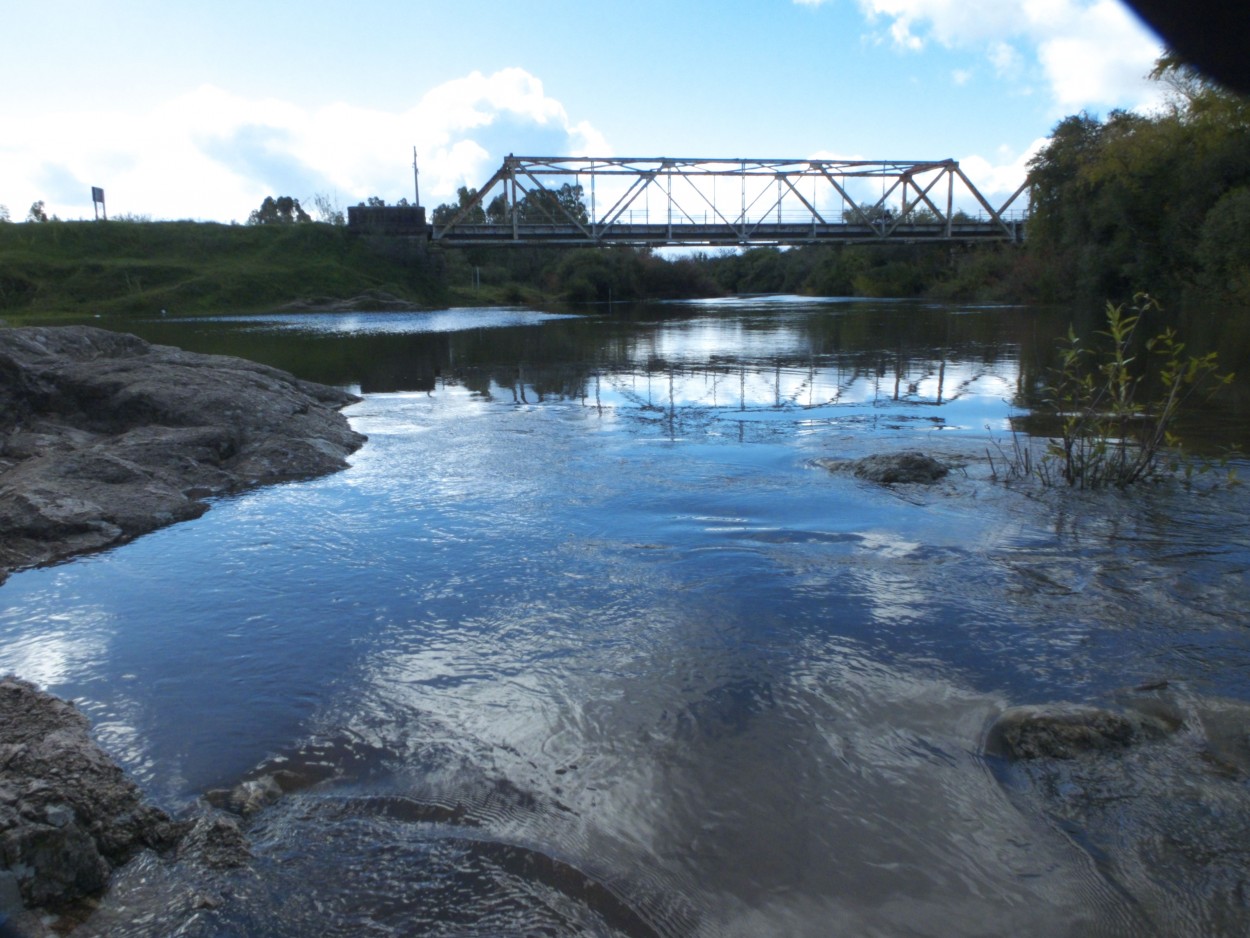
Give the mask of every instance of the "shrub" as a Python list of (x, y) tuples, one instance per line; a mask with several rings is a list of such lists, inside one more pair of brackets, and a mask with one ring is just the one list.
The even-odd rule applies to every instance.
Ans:
[(1103, 341), (1101, 350), (1087, 345), (1071, 329), (1061, 345), (1059, 366), (1053, 370), (1040, 412), (1057, 420), (1058, 433), (1049, 438), (1040, 459), (1016, 436), (1010, 453), (1000, 450), (1000, 461), (991, 460), (995, 477), (1016, 478), (1032, 475), (1048, 486), (1062, 482), (1080, 489), (1096, 489), (1111, 485), (1122, 489), (1159, 473), (1165, 454), (1183, 455), (1173, 428), (1183, 409), (1196, 396), (1206, 395), (1231, 382), (1233, 374), (1218, 374), (1217, 354), (1191, 355), (1171, 327), (1140, 343), (1136, 333), (1145, 312), (1159, 309), (1158, 303), (1146, 294), (1137, 294), (1132, 308), (1106, 303), (1106, 330), (1095, 334)]

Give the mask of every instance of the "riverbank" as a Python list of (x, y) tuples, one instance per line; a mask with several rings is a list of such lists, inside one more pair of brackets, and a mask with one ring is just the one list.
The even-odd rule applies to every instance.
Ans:
[(156, 316), (166, 309), (171, 316), (271, 310), (291, 302), (339, 301), (374, 294), (398, 298), (407, 309), (444, 305), (448, 299), (443, 259), (420, 244), (402, 239), (380, 239), (350, 234), (345, 228), (318, 224), (257, 227), (193, 222), (54, 222), (45, 224), (0, 225), (0, 316), (14, 322), (68, 316)]
[(208, 509), (206, 499), (261, 485), (336, 472), (364, 441), (338, 410), (358, 398), (339, 389), (303, 381), (276, 369), (235, 358), (190, 353), (119, 333), (77, 326), (0, 329), (0, 582), (12, 571), (118, 545), (162, 526), (196, 517)]
[[(92, 913), (96, 899), (108, 885), (114, 872), (143, 853), (164, 855), (207, 882), (213, 871), (241, 865), (249, 854), (244, 836), (231, 819), (210, 812), (178, 820), (146, 802), (139, 789), (91, 738), (89, 721), (72, 703), (57, 698), (20, 679), (10, 676), (0, 678), (0, 934), (33, 937), (64, 933)], [(223, 900), (208, 887), (198, 898), (206, 908)]]

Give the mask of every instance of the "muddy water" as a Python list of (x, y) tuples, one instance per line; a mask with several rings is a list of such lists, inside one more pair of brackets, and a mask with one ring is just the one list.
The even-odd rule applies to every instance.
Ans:
[[(365, 391), (349, 417), (371, 439), (344, 474), (221, 500), (207, 515), (103, 555), (14, 576), (0, 591), (0, 665), (79, 701), (105, 745), (169, 809), (203, 811), (202, 792), (279, 771), (289, 792), (252, 819), (253, 864), (192, 881), (157, 857), (128, 868), (85, 933), (219, 935), (1040, 935), (1241, 934), (1248, 923), (1250, 619), (1250, 498), (1240, 489), (1162, 486), (1146, 497), (1045, 492), (993, 483), (985, 449), (1006, 432), (1014, 397), (1056, 326), (1040, 312), (768, 299), (569, 319), (498, 310), (144, 324), (151, 339), (251, 356)], [(1061, 701), (1115, 705), (1135, 687), (1167, 684), (1149, 692), (1182, 717), (1178, 732), (1123, 752), (1068, 761), (1009, 765), (981, 753), (985, 728), (1006, 706)], [(935, 487), (877, 487), (820, 461), (919, 448), (961, 468)]]

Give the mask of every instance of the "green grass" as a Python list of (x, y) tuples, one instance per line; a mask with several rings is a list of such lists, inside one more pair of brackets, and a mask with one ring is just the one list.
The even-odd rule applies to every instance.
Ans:
[(399, 239), (373, 239), (347, 233), (345, 228), (314, 224), (251, 227), (191, 222), (51, 222), (44, 224), (0, 224), (0, 315), (13, 322), (23, 318), (93, 315), (150, 315), (164, 308), (174, 315), (264, 311), (298, 300), (344, 300), (369, 292), (383, 292), (426, 306), (446, 300), (440, 257), (417, 244)]

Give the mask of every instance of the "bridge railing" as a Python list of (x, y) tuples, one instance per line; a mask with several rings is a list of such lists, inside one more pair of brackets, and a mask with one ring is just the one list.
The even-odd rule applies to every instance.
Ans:
[[(779, 217), (775, 213), (766, 218), (748, 218), (747, 225), (764, 223), (789, 224), (810, 224), (813, 219), (808, 212), (785, 210)], [(636, 225), (667, 224), (667, 221), (656, 221), (654, 212), (643, 209), (626, 211), (616, 222), (621, 225)], [(716, 224), (716, 219), (711, 213), (705, 212), (699, 217), (674, 219), (673, 227)], [(826, 222), (832, 224), (857, 224), (862, 222), (855, 212), (826, 213)], [(976, 224), (990, 224), (994, 220), (987, 212), (957, 214), (956, 225), (960, 220)], [(1002, 221), (1010, 223), (1020, 223), (1025, 221), (1029, 214), (1027, 210), (1013, 209), (998, 214)], [(922, 218), (914, 220), (904, 218), (902, 224), (914, 223), (923, 224), (934, 220)], [(504, 221), (500, 224), (510, 224), (510, 221)], [(438, 226), (445, 230), (446, 226)]]

